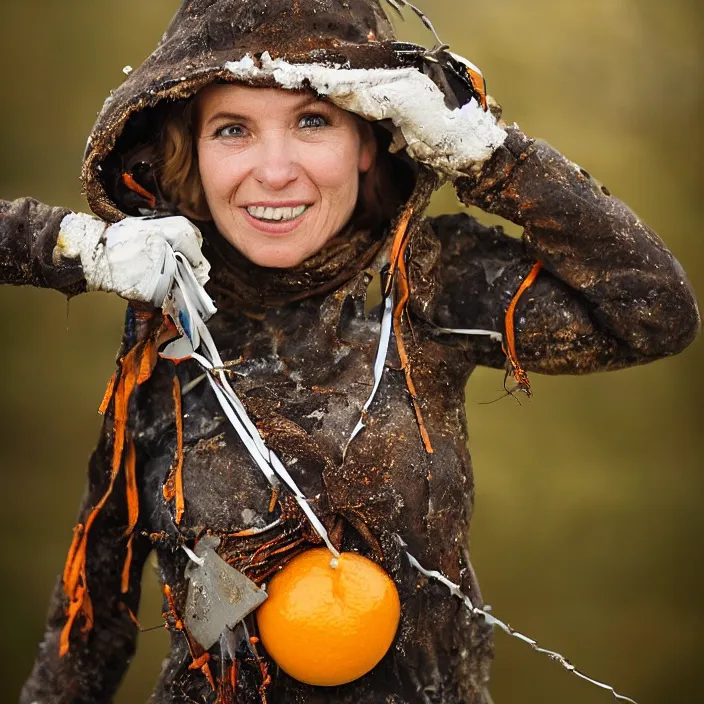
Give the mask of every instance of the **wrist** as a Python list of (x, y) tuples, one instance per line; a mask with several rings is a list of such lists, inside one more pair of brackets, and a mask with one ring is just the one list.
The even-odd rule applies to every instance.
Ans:
[(455, 187), (460, 201), (465, 205), (477, 207), (487, 212), (497, 214), (510, 220), (514, 220), (516, 216), (516, 207), (507, 196), (507, 185), (515, 176), (515, 172), (529, 159), (535, 148), (535, 140), (526, 136), (516, 125), (505, 127), (506, 138), (503, 144), (495, 150), (492, 156), (483, 166), (478, 174), (468, 173), (455, 181)]

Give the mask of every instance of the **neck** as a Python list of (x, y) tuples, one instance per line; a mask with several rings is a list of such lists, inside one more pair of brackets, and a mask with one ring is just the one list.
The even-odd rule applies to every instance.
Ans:
[(205, 255), (212, 264), (212, 279), (208, 286), (209, 292), (215, 297), (218, 308), (222, 308), (257, 313), (272, 307), (278, 307), (313, 296), (327, 293), (343, 284), (369, 265), (381, 247), (387, 231), (372, 233), (367, 230), (355, 230), (353, 225), (349, 225), (316, 253), (297, 266), (284, 269), (261, 267), (251, 262), (222, 237), (213, 225), (203, 227)]

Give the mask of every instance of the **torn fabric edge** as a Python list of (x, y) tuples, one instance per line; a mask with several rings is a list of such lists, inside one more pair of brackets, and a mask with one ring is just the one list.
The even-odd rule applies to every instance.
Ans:
[(343, 451), (343, 460), (351, 442), (365, 426), (364, 422), (367, 412), (377, 393), (383, 374), (385, 366), (391, 334), (393, 314), (393, 306), (392, 295), (388, 294), (384, 300), (384, 309), (381, 324), (379, 343), (373, 369), (374, 379), (373, 387), (371, 392), (361, 411), (361, 415), (348, 440)]
[[(187, 259), (177, 251), (174, 255), (177, 263), (172, 293), (164, 304), (164, 312), (171, 316), (183, 337), (167, 346), (162, 354), (170, 358), (175, 351), (180, 358), (192, 358), (206, 370), (208, 380), (223, 411), (252, 458), (273, 488), (278, 488), (280, 479), (291, 490), (297, 503), (336, 560), (341, 555), (332, 544), (326, 530), (286, 468), (276, 454), (267, 447), (256, 426), (249, 417), (244, 406), (227, 380), (223, 362), (205, 322), (215, 311), (214, 306), (195, 276)], [(189, 343), (187, 347), (182, 346), (185, 339)], [(195, 353), (199, 347), (204, 354)]]
[(396, 535), (396, 539), (404, 551), (411, 566), (427, 577), (435, 580), (447, 587), (451, 594), (461, 600), (469, 611), (474, 615), (482, 616), (490, 626), (497, 626), (507, 634), (526, 643), (536, 652), (544, 654), (561, 665), (565, 670), (590, 683), (608, 691), (618, 700), (638, 704), (633, 699), (617, 693), (612, 686), (589, 677), (580, 671), (561, 654), (541, 647), (536, 641), (524, 635), (491, 614), (485, 609), (474, 606), (468, 596), (463, 593), (458, 585), (454, 583), (439, 571), (426, 569), (422, 567), (418, 560), (405, 549), (407, 546), (400, 536)]
[(460, 108), (448, 110), (442, 91), (430, 78), (415, 68), (375, 69), (353, 69), (315, 64), (293, 64), (281, 59), (272, 59), (269, 52), (263, 52), (258, 63), (248, 54), (238, 61), (225, 62), (224, 68), (237, 78), (247, 82), (270, 77), (284, 89), (292, 90), (310, 88), (339, 107), (370, 121), (390, 120), (394, 126), (394, 151), (405, 147), (410, 157), (426, 164), (439, 173), (454, 178), (467, 175), (471, 171), (478, 171), (508, 136), (490, 112), (485, 112), (474, 98)]

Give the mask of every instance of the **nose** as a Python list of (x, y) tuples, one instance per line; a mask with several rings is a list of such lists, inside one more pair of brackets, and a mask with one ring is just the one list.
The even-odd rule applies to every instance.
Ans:
[(276, 130), (268, 133), (262, 137), (253, 174), (257, 181), (267, 188), (274, 190), (282, 190), (296, 179), (299, 174), (300, 167), (297, 161), (295, 148), (291, 143), (284, 130)]

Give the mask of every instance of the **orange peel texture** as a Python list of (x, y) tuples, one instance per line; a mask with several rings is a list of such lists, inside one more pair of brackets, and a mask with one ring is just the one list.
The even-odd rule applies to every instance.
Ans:
[(322, 686), (335, 686), (353, 681), (373, 669), (384, 656), (393, 642), (400, 618), (400, 601), (394, 582), (382, 568), (367, 558), (352, 552), (342, 553), (335, 568), (331, 566), (331, 553), (325, 548), (309, 550), (297, 556), (271, 580), (267, 588), (268, 598), (256, 612), (261, 640), (271, 658), (290, 676), (306, 684)]

